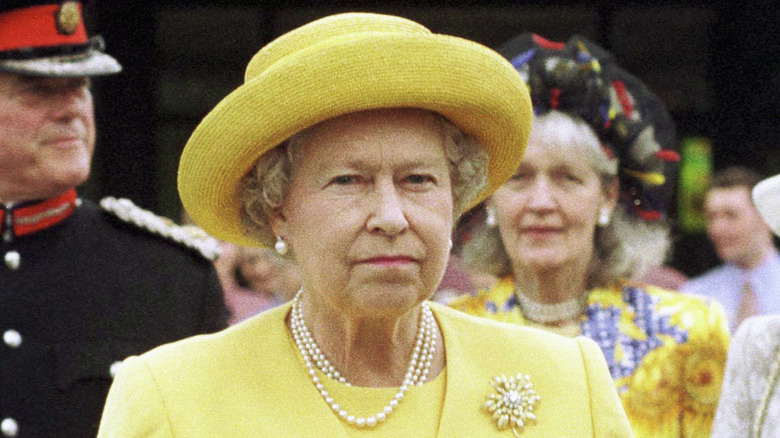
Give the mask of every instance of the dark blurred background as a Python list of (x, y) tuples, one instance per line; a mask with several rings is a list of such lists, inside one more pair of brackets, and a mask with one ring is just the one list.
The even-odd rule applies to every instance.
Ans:
[(668, 106), (677, 125), (677, 134), (686, 169), (686, 186), (674, 190), (670, 214), (676, 225), (676, 245), (670, 264), (691, 276), (700, 273), (718, 262), (696, 217), (696, 194), (711, 171), (735, 164), (750, 166), (768, 175), (780, 172), (777, 123), (780, 82), (777, 3), (773, 1), (588, 1), (423, 1), (288, 1), (272, 2), (237, 0), (191, 1), (101, 1), (87, 4), (87, 22), (92, 31), (104, 35), (108, 51), (124, 65), (123, 73), (95, 81), (98, 145), (91, 179), (82, 189), (82, 195), (96, 200), (103, 196), (129, 197), (141, 206), (179, 221), (182, 213), (176, 190), (176, 172), (179, 154), (196, 124), (218, 101), (241, 83), (245, 65), (255, 52), (274, 37), (314, 19), (337, 12), (366, 11), (396, 14), (416, 20), (435, 32), (465, 37), (494, 48), (520, 32), (532, 31), (552, 40), (566, 41), (571, 34), (580, 33), (614, 53), (619, 63), (646, 83)]

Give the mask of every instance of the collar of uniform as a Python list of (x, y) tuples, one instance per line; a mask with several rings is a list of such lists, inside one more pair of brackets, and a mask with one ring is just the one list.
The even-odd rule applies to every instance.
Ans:
[(48, 228), (64, 220), (73, 212), (79, 201), (75, 189), (71, 189), (61, 195), (49, 199), (16, 205), (7, 206), (0, 204), (0, 224), (3, 240), (7, 242), (12, 241), (14, 237), (18, 237)]

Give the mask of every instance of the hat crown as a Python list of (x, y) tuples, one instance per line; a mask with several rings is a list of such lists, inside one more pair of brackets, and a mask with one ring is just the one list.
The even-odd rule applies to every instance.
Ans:
[(327, 40), (353, 34), (372, 32), (389, 33), (407, 33), (430, 34), (430, 30), (418, 23), (401, 17), (368, 13), (344, 13), (319, 19), (298, 28), (279, 37), (264, 47), (250, 60), (245, 73), (245, 82), (249, 82), (277, 62), (286, 57), (309, 47), (327, 43)]
[(121, 65), (112, 57), (104, 52), (103, 38), (97, 36), (89, 38), (82, 13), (82, 2), (74, 0), (13, 0), (0, 2), (0, 71), (24, 75), (48, 77), (73, 77), (102, 75), (116, 73), (121, 70)]

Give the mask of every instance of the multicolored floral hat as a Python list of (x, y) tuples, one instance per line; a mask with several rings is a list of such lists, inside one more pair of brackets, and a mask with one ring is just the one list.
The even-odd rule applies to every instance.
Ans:
[(555, 110), (579, 117), (589, 124), (602, 142), (608, 156), (618, 158), (620, 165), (619, 173), (621, 200), (627, 211), (644, 221), (656, 221), (664, 218), (670, 191), (666, 182), (671, 169), (667, 164), (679, 161), (679, 155), (673, 149), (675, 145), (674, 125), (664, 103), (638, 79), (619, 67), (610, 53), (581, 36), (573, 36), (565, 43), (549, 41), (535, 34), (525, 32), (506, 43), (497, 50), (507, 58), (518, 71), (529, 86), (535, 114), (540, 115)]

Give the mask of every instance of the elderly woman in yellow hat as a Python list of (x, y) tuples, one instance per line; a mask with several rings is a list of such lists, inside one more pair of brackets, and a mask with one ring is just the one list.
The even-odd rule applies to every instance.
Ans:
[(595, 343), (477, 319), (427, 301), (439, 283), (447, 261), (453, 224), (461, 212), (485, 198), (515, 171), (529, 134), (532, 115), (528, 91), (515, 69), (498, 54), (473, 42), (433, 33), (413, 21), (384, 15), (350, 13), (323, 18), (283, 35), (259, 51), (247, 67), (245, 83), (227, 97), (200, 123), (184, 150), (179, 171), (179, 189), (184, 206), (195, 221), (216, 237), (239, 244), (271, 247), (296, 259), (301, 269), (303, 286), (291, 303), (265, 312), (218, 334), (171, 344), (126, 361), (111, 389), (100, 428), (100, 437), (412, 436), (416, 437), (493, 436), (632, 436), (602, 355)]
[(458, 299), (450, 304), (472, 314), (572, 336), (584, 336), (596, 341), (602, 349), (636, 437), (708, 437), (720, 390), (729, 335), (723, 308), (715, 302), (655, 287), (636, 280), (649, 267), (663, 263), (670, 240), (664, 208), (667, 165), (676, 160), (672, 122), (662, 102), (639, 81), (617, 65), (609, 52), (577, 35), (565, 43), (550, 41), (528, 32), (513, 39), (500, 49), (528, 82), (536, 116), (524, 159), (510, 180), (495, 192), (486, 203), (493, 219), (478, 230), (463, 252), (468, 262), (502, 278), (491, 290)]

